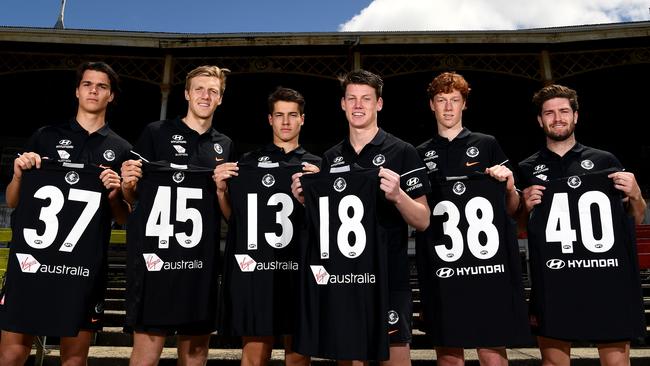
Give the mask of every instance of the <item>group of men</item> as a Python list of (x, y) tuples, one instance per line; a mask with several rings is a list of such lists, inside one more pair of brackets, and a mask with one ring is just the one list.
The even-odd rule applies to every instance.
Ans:
[[(633, 174), (625, 171), (614, 155), (578, 144), (573, 133), (579, 116), (576, 91), (560, 85), (545, 86), (532, 98), (538, 109), (537, 119), (546, 136), (546, 147), (519, 164), (517, 175), (494, 137), (467, 130), (461, 120), (471, 88), (461, 75), (446, 71), (433, 79), (428, 90), (438, 133), (416, 148), (378, 127), (378, 114), (383, 106), (381, 77), (360, 69), (341, 77), (341, 106), (348, 123), (349, 135), (318, 158), (299, 145), (299, 134), (305, 120), (305, 99), (295, 90), (280, 87), (268, 98), (272, 142), (237, 158), (232, 140), (215, 129), (213, 116), (224, 95), (228, 70), (214, 66), (201, 66), (188, 73), (184, 90), (189, 109), (184, 117), (150, 123), (133, 146), (109, 129), (105, 111), (119, 92), (118, 75), (102, 61), (81, 64), (77, 74), (78, 115), (66, 123), (37, 130), (14, 163), (14, 174), (6, 193), (8, 206), (16, 208), (12, 218), (13, 236), (6, 280), (0, 299), (0, 365), (22, 365), (27, 359), (35, 335), (60, 335), (62, 365), (85, 365), (93, 332), (101, 326), (106, 273), (106, 253), (112, 220), (127, 227), (127, 314), (125, 330), (133, 333), (132, 365), (157, 365), (167, 336), (176, 334), (179, 365), (202, 365), (207, 360), (210, 333), (242, 337), (242, 365), (266, 365), (277, 337), (283, 337), (287, 365), (308, 365), (311, 357), (326, 357), (347, 365), (377, 360), (386, 365), (410, 365), (412, 305), (407, 245), (409, 226), (416, 230), (416, 255), (425, 330), (436, 347), (438, 365), (463, 365), (465, 348), (477, 348), (481, 365), (507, 365), (506, 347), (529, 342), (531, 327), (538, 340), (544, 365), (569, 365), (571, 340), (588, 340), (597, 343), (603, 365), (628, 363), (630, 340), (644, 335), (645, 329), (632, 228), (643, 220), (646, 205)], [(533, 290), (529, 312), (524, 300), (515, 219), (528, 224)], [(219, 257), (220, 224), (222, 216), (229, 223), (223, 262)], [(602, 287), (617, 295), (603, 300)], [(57, 305), (41, 305), (42, 298)]]

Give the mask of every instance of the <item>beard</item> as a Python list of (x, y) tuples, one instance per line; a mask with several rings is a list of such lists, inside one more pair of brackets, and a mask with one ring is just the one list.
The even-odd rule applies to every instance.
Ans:
[(574, 122), (570, 121), (566, 129), (559, 132), (553, 131), (550, 127), (544, 126), (544, 131), (546, 136), (552, 140), (559, 142), (564, 141), (571, 137), (573, 134), (576, 126)]

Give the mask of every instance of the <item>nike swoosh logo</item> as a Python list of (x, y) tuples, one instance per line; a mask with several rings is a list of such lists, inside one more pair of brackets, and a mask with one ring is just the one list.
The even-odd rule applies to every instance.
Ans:
[(225, 159), (223, 158), (215, 158), (218, 163), (218, 161), (222, 161)]
[(467, 162), (465, 163), (466, 167), (470, 167), (478, 164), (480, 163), (477, 161), (475, 162)]
[(100, 319), (92, 318), (91, 317), (91, 322), (94, 323), (98, 322)]

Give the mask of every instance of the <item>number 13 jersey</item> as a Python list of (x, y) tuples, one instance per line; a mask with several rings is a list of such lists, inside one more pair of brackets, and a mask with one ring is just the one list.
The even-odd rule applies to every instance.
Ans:
[(620, 191), (616, 190), (607, 174), (613, 171), (603, 171), (551, 180), (546, 183), (542, 202), (534, 207), (528, 223), (528, 237), (531, 256), (532, 292), (531, 301), (531, 324), (538, 335), (569, 340), (592, 340), (599, 341), (631, 339), (644, 335), (645, 329), (635, 240), (632, 223), (622, 204)]

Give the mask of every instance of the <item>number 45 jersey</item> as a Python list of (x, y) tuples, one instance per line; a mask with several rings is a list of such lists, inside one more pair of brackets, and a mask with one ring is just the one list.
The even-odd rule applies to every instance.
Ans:
[(528, 237), (531, 256), (532, 287), (531, 306), (531, 324), (538, 335), (570, 340), (616, 341), (641, 337), (645, 334), (642, 299), (633, 225), (623, 206), (620, 191), (616, 190), (608, 175), (612, 170), (552, 180), (546, 183), (542, 202), (534, 207), (528, 222)]
[(216, 302), (218, 285), (217, 259), (219, 254), (220, 218), (216, 195), (216, 189), (212, 176), (212, 170), (143, 162), (143, 177), (138, 183), (138, 204), (128, 220), (127, 237), (128, 260), (127, 293), (127, 326), (142, 326), (172, 327), (192, 323), (199, 323), (212, 326), (216, 324)]
[(520, 260), (515, 226), (505, 210), (505, 184), (483, 174), (475, 174), (466, 179), (448, 180), (432, 185), (432, 192), (428, 199), (432, 213), (430, 226), (425, 232), (419, 233), (416, 239), (416, 254), (425, 330), (436, 346), (472, 348), (479, 347), (520, 345), (532, 341), (527, 320), (527, 312), (523, 291)]
[(379, 226), (376, 215), (379, 186), (378, 169), (360, 169), (351, 171), (310, 174), (301, 177), (305, 200), (307, 234), (304, 238), (301, 253), (299, 296), (300, 300), (298, 330), (294, 340), (295, 350), (302, 354), (340, 360), (384, 360), (388, 358), (388, 304), (387, 245), (386, 238)]
[(231, 178), (228, 183), (232, 209), (225, 256), (224, 295), (224, 307), (220, 315), (225, 332), (241, 336), (267, 336), (292, 334), (295, 315), (296, 289), (298, 266), (300, 230), (302, 223), (303, 206), (293, 199), (291, 192), (291, 175), (302, 170), (301, 164), (269, 163), (239, 164), (238, 176)]
[(0, 300), (0, 324), (3, 330), (36, 335), (67, 336), (76, 336), (81, 327), (91, 322), (98, 322), (103, 312), (105, 263), (107, 247), (110, 235), (110, 213), (107, 202), (106, 192), (99, 177), (102, 168), (87, 165), (66, 163), (60, 164), (43, 160), (41, 168), (24, 171), (21, 183), (19, 204), (12, 214), (12, 237), (9, 256), (5, 291)]

